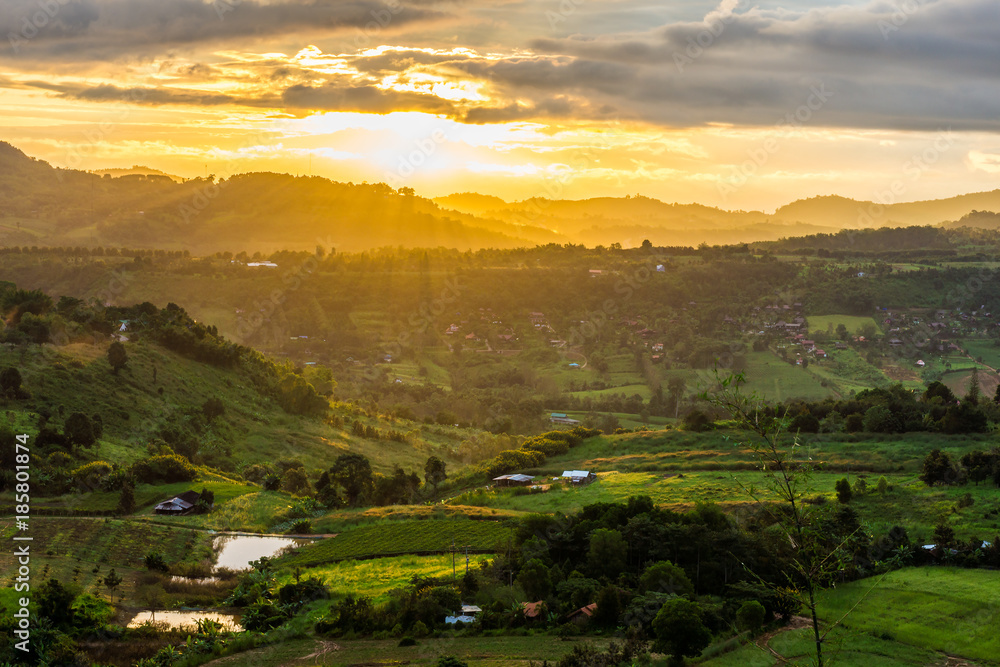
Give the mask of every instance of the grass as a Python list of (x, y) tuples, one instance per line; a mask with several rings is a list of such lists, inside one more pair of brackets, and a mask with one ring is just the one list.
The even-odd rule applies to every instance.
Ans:
[[(310, 569), (303, 576), (319, 578), (327, 585), (334, 596), (343, 596), (349, 594), (371, 597), (376, 604), (389, 600), (389, 591), (407, 586), (413, 577), (451, 577), (453, 572), (453, 557), (449, 553), (429, 556), (408, 555), (364, 560), (348, 560), (320, 565)], [(292, 569), (281, 569), (278, 578), (279, 587), (294, 580)], [(457, 554), (455, 558), (456, 570), (460, 578), (465, 572), (465, 554)], [(479, 558), (470, 556), (470, 567), (478, 569)]]
[(810, 334), (818, 331), (826, 333), (832, 330), (835, 332), (838, 324), (844, 324), (848, 332), (853, 335), (857, 333), (866, 325), (871, 325), (876, 327), (876, 331), (880, 331), (880, 328), (872, 317), (857, 316), (840, 314), (834, 314), (832, 315), (820, 315), (816, 316), (810, 315), (807, 319), (807, 329)]
[[(822, 380), (813, 373), (811, 368), (804, 368), (789, 363), (770, 352), (752, 352), (746, 355), (746, 364), (745, 373), (747, 382), (746, 387), (748, 391), (756, 391), (768, 400), (783, 401), (795, 398), (810, 400), (818, 400), (831, 396), (833, 392), (831, 388), (822, 386)], [(702, 385), (709, 387), (715, 381), (711, 371), (699, 371), (698, 375)]]
[[(86, 518), (54, 518), (37, 516), (30, 519), (30, 533), (33, 538), (32, 569), (33, 581), (41, 582), (50, 577), (79, 586), (82, 591), (105, 597), (108, 591), (99, 582), (112, 567), (125, 579), (116, 597), (123, 594), (127, 597), (134, 591), (139, 577), (145, 573), (143, 558), (150, 551), (160, 551), (168, 564), (197, 564), (210, 563), (214, 560), (210, 534), (135, 520)], [(0, 569), (7, 573), (17, 572), (16, 559), (9, 549), (0, 554)], [(15, 530), (11, 524), (5, 524), (1, 538), (9, 541)], [(13, 586), (12, 576), (2, 579), (3, 586)]]
[(465, 429), (427, 428), (420, 424), (386, 417), (361, 420), (383, 430), (413, 431), (414, 437), (407, 443), (389, 443), (356, 437), (349, 426), (354, 417), (346, 416), (346, 427), (334, 428), (319, 420), (286, 414), (275, 402), (255, 391), (243, 371), (230, 371), (184, 358), (145, 340), (127, 343), (129, 363), (117, 376), (112, 373), (106, 358), (107, 344), (74, 343), (64, 346), (0, 347), (0, 367), (17, 366), (32, 397), (29, 401), (5, 401), (7, 420), (20, 431), (37, 432), (40, 410), (50, 411), (49, 427), (62, 428), (65, 419), (76, 411), (103, 416), (104, 434), (95, 447), (77, 452), (81, 462), (98, 459), (125, 465), (147, 456), (145, 445), (162, 435), (164, 427), (184, 425), (209, 397), (221, 398), (226, 412), (196, 437), (204, 461), (235, 459), (243, 463), (275, 463), (276, 450), (282, 460), (297, 460), (311, 470), (326, 468), (336, 455), (350, 451), (367, 455), (376, 471), (387, 472), (397, 464), (408, 470), (421, 470), (429, 455), (439, 456), (453, 469), (461, 465), (454, 452), (468, 433)]
[(292, 554), (281, 559), (281, 564), (289, 567), (310, 566), (350, 559), (360, 559), (394, 555), (444, 553), (450, 551), (454, 545), (461, 549), (468, 546), (470, 552), (490, 552), (509, 538), (512, 531), (500, 522), (461, 520), (400, 521), (358, 528), (320, 542), (294, 550)]
[[(890, 637), (899, 642), (922, 648), (995, 664), (1000, 654), (1000, 635), (995, 631), (1000, 623), (1000, 586), (995, 572), (984, 570), (969, 570), (941, 567), (907, 568), (890, 573), (880, 582), (871, 594), (856, 607), (844, 623), (848, 628)], [(873, 583), (870, 579), (838, 586), (821, 594), (820, 610), (826, 620), (838, 618), (850, 609)]]
[(320, 666), (326, 667), (356, 665), (436, 665), (440, 657), (451, 655), (476, 667), (528, 667), (529, 662), (546, 660), (554, 665), (578, 643), (593, 643), (603, 648), (608, 641), (600, 639), (579, 639), (569, 642), (547, 635), (501, 637), (447, 637), (421, 639), (416, 646), (398, 647), (399, 639), (381, 640), (338, 640), (325, 643), (318, 639), (297, 639), (257, 649), (209, 663), (213, 667), (281, 667), (285, 665)]

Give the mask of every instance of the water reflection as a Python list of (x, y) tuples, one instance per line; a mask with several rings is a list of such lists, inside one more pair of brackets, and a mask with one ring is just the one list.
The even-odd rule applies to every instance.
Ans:
[(285, 537), (264, 536), (223, 535), (215, 538), (213, 546), (217, 553), (216, 568), (228, 568), (234, 570), (241, 570), (248, 569), (251, 562), (265, 556), (274, 557), (285, 549), (303, 544), (309, 541)]

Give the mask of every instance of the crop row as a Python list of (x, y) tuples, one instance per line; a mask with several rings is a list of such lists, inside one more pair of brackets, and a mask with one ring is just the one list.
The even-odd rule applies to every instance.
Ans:
[(350, 559), (361, 559), (408, 554), (429, 554), (450, 552), (454, 546), (457, 550), (481, 553), (491, 551), (506, 543), (511, 534), (511, 530), (500, 522), (492, 521), (448, 520), (414, 520), (410, 521), (397, 521), (354, 529), (318, 543), (299, 548), (281, 561), (288, 566), (310, 566)]

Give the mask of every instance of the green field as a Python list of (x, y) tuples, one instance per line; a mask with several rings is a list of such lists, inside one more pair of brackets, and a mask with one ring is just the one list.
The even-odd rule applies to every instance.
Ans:
[(310, 566), (350, 559), (359, 559), (393, 555), (445, 553), (451, 550), (454, 544), (460, 550), (467, 546), (470, 552), (490, 552), (509, 538), (512, 532), (504, 524), (495, 521), (451, 520), (401, 521), (357, 528), (319, 542), (296, 549), (291, 555), (281, 559), (281, 564), (289, 567)]
[[(996, 572), (938, 567), (921, 567), (891, 572), (880, 581), (871, 594), (857, 606), (844, 623), (846, 627), (887, 636), (904, 643), (992, 664), (1000, 663), (1000, 580)], [(851, 608), (873, 584), (873, 580), (862, 580), (825, 591), (820, 597), (821, 613), (826, 620), (839, 618)]]
[[(453, 571), (453, 558), (451, 554), (439, 554), (430, 556), (409, 555), (361, 560), (348, 560), (320, 565), (309, 569), (307, 576), (319, 578), (328, 586), (333, 596), (343, 596), (349, 594), (362, 595), (372, 598), (374, 603), (380, 603), (390, 599), (388, 594), (391, 590), (408, 586), (414, 576), (451, 578)], [(283, 585), (294, 580), (292, 569), (283, 569), (279, 571), (278, 584)], [(465, 557), (463, 553), (455, 556), (456, 572), (460, 578), (465, 573)], [(478, 569), (479, 559), (484, 557), (472, 556), (469, 567)]]
[[(811, 400), (820, 400), (832, 395), (832, 389), (821, 385), (822, 380), (813, 373), (811, 368), (804, 368), (789, 363), (770, 352), (751, 352), (746, 355), (746, 390), (757, 392), (768, 400), (781, 401), (797, 398)], [(714, 381), (714, 376), (711, 371), (698, 371), (699, 378), (703, 387), (711, 386)]]
[(539, 666), (544, 659), (553, 666), (578, 643), (591, 643), (601, 647), (606, 645), (608, 640), (600, 638), (578, 638), (568, 642), (554, 635), (501, 637), (445, 637), (421, 639), (415, 647), (398, 647), (399, 639), (381, 640), (346, 640), (324, 641), (317, 639), (298, 639), (250, 651), (207, 663), (213, 667), (285, 667), (291, 665), (302, 667), (339, 667), (367, 665), (437, 665), (441, 656), (454, 656), (474, 667), (527, 667), (532, 661)]
[(807, 329), (810, 334), (818, 331), (825, 333), (836, 330), (838, 325), (843, 324), (846, 328), (849, 334), (854, 335), (865, 325), (870, 325), (875, 326), (877, 331), (881, 330), (878, 325), (872, 317), (837, 314), (831, 315), (810, 315), (807, 319)]

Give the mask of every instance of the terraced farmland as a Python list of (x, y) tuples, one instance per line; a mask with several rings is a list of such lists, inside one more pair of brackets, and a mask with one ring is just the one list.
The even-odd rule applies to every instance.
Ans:
[(415, 520), (411, 521), (398, 521), (354, 529), (313, 545), (302, 547), (280, 561), (281, 565), (291, 567), (302, 566), (306, 567), (349, 559), (361, 559), (408, 554), (423, 554), (446, 553), (454, 546), (463, 552), (467, 546), (470, 553), (492, 552), (498, 545), (505, 544), (513, 532), (503, 522), (462, 520)]

